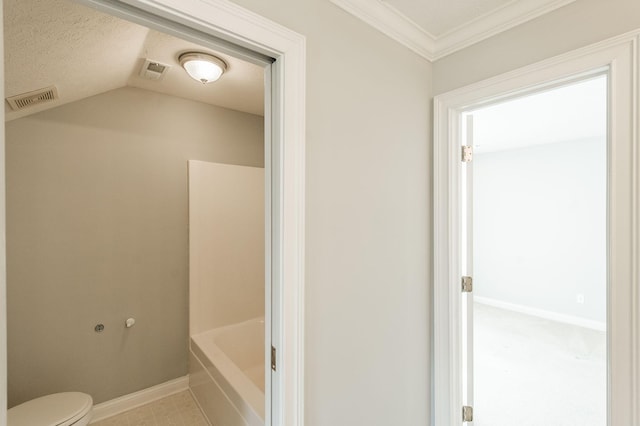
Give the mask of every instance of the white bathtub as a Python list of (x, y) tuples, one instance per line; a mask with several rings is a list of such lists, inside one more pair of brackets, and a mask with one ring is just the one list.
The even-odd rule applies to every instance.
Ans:
[(191, 336), (190, 379), (190, 389), (210, 421), (215, 426), (264, 426), (264, 384), (265, 375), (264, 350), (264, 318), (256, 318), (248, 321), (219, 328)]

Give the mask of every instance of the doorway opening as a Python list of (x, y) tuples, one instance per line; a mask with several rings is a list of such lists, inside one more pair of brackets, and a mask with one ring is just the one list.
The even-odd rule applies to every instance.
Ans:
[(465, 292), (462, 312), (464, 368), (463, 405), (473, 408), (473, 424), (477, 426), (507, 426), (512, 424), (556, 426), (575, 423), (587, 426), (605, 426), (607, 422), (607, 314), (607, 134), (608, 76), (603, 74), (468, 111), (462, 114), (463, 147), (473, 152), (463, 165), (462, 267), (464, 276), (472, 277), (472, 288)]
[[(638, 101), (635, 91), (638, 86), (637, 62), (634, 55), (638, 32), (608, 40), (437, 96), (434, 100), (434, 398), (434, 426), (458, 426), (483, 421), (479, 413), (488, 413), (491, 405), (499, 406), (500, 395), (474, 395), (473, 333), (475, 329), (473, 301), (474, 273), (481, 273), (477, 286), (484, 286), (485, 310), (477, 316), (493, 312), (515, 315), (513, 307), (537, 321), (564, 321), (564, 334), (557, 332), (555, 343), (579, 343), (573, 346), (584, 359), (589, 356), (600, 372), (606, 358), (606, 384), (596, 390), (599, 407), (595, 407), (602, 423), (603, 404), (606, 426), (637, 424), (638, 377), (638, 332), (640, 326), (637, 305), (639, 217), (636, 191), (639, 186)], [(482, 271), (488, 264), (489, 249), (478, 255), (487, 265), (476, 265), (473, 239), (489, 241), (493, 234), (476, 236), (477, 223), (470, 220), (476, 207), (470, 194), (474, 193), (473, 164), (465, 161), (474, 155), (462, 146), (475, 144), (466, 137), (477, 132), (468, 132), (481, 117), (481, 111), (529, 95), (576, 89), (579, 85), (602, 84), (606, 87), (606, 156), (600, 147), (592, 153), (595, 159), (606, 161), (606, 229), (602, 231), (602, 207), (593, 208), (600, 218), (592, 230), (575, 228), (584, 217), (575, 217), (573, 223), (547, 239), (569, 234), (574, 241), (606, 235), (606, 299), (602, 305), (602, 283), (592, 297), (578, 286), (553, 290), (553, 298), (545, 297), (536, 305), (528, 287), (543, 285), (529, 282), (522, 288), (517, 284), (536, 274), (529, 270), (520, 276), (512, 276), (514, 264), (528, 260), (514, 257), (528, 248), (521, 237), (530, 233), (536, 223), (520, 222), (516, 207), (530, 208), (531, 199), (520, 200), (520, 205), (507, 205), (499, 213), (507, 213), (502, 222), (516, 222), (515, 234), (503, 236), (510, 242), (508, 256), (500, 270)], [(545, 196), (564, 188), (592, 190), (576, 180), (569, 167), (549, 162), (530, 167), (537, 177), (532, 184), (539, 184), (557, 168), (567, 180), (563, 185), (546, 189)], [(486, 274), (499, 272), (508, 268), (506, 300), (496, 302), (499, 293), (489, 295)], [(513, 330), (512, 339), (489, 339), (485, 327), (484, 351), (500, 350), (528, 337), (522, 326)], [(525, 424), (532, 411), (545, 411), (545, 401), (524, 401), (526, 409), (510, 414), (509, 424)], [(553, 223), (571, 206), (566, 205), (573, 195), (557, 197), (558, 212), (546, 212), (547, 219)], [(510, 367), (505, 362), (478, 383), (491, 391), (491, 380)], [(591, 270), (589, 277), (602, 282), (602, 260), (584, 267)], [(489, 203), (488, 229), (498, 215), (493, 208), (509, 202), (495, 199)], [(525, 184), (514, 179), (515, 193), (510, 197), (520, 197)], [(484, 178), (484, 196), (478, 202), (495, 195), (486, 191), (490, 175)], [(480, 159), (501, 156), (500, 152), (483, 153), (480, 145)], [(554, 143), (520, 149), (535, 150), (552, 149)], [(532, 350), (519, 356), (543, 362)], [(580, 151), (571, 153), (568, 163), (581, 160)], [(550, 378), (542, 386), (548, 385), (546, 398), (555, 391)], [(591, 336), (574, 334), (576, 324), (587, 331)], [(507, 327), (513, 320), (496, 320), (491, 323)], [(565, 249), (555, 257), (569, 258), (572, 254)], [(606, 331), (606, 347), (602, 350), (602, 328)], [(562, 250), (564, 245), (557, 243), (547, 251)], [(496, 185), (506, 186), (512, 183), (496, 178)], [(603, 165), (599, 162), (595, 174), (602, 176)], [(522, 133), (546, 131), (542, 126)], [(574, 414), (577, 408), (566, 406), (567, 414)], [(574, 373), (571, 377), (583, 379), (586, 373)], [(526, 163), (522, 163), (513, 173), (524, 171)], [(560, 265), (561, 261), (548, 265), (546, 271)], [(544, 424), (563, 421), (555, 416)], [(567, 303), (563, 313), (558, 298)], [(509, 127), (511, 123), (501, 123), (498, 130)], [(505, 386), (498, 386), (494, 392), (505, 392)], [(588, 128), (593, 123), (582, 123), (578, 128)], [(474, 413), (474, 399), (481, 404)], [(574, 275), (563, 280), (575, 283)], [(483, 172), (496, 174), (490, 166)], [(601, 374), (593, 382), (603, 383)], [(478, 116), (466, 121), (476, 110)], [(531, 152), (521, 162), (534, 157)], [(573, 273), (584, 278), (582, 270)], [(574, 204), (581, 206), (584, 196)], [(602, 258), (601, 244), (596, 250)], [(564, 352), (567, 358), (576, 353)], [(478, 339), (484, 334), (478, 329)], [(591, 302), (601, 305), (587, 306)], [(553, 162), (561, 155), (556, 153)]]
[[(304, 165), (304, 100), (304, 68), (300, 66), (304, 56), (304, 39), (296, 34), (259, 17), (247, 15), (245, 10), (225, 2), (212, 1), (204, 5), (200, 2), (179, 2), (172, 11), (144, 2), (129, 1), (127, 5), (120, 2), (86, 0), (78, 3), (88, 4), (108, 13), (176, 35), (225, 55), (241, 58), (260, 65), (266, 77), (260, 82), (266, 85), (266, 108), (263, 125), (266, 145), (262, 159), (267, 169), (265, 176), (265, 214), (267, 219), (265, 245), (265, 301), (265, 340), (264, 351), (266, 400), (263, 404), (266, 424), (281, 424), (286, 417), (295, 423), (302, 418), (302, 328), (303, 241)], [(75, 120), (79, 122), (88, 110), (81, 110)], [(189, 135), (175, 134), (176, 140)], [(136, 115), (134, 111), (129, 117), (133, 123)], [(162, 214), (166, 209), (158, 208), (155, 213)], [(286, 223), (288, 231), (285, 236), (282, 229)], [(73, 40), (73, 29), (67, 33)], [(159, 135), (158, 140), (170, 134)]]

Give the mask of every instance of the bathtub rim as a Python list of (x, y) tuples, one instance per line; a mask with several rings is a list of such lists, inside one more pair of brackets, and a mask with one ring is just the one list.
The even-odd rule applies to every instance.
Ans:
[(264, 325), (264, 317), (258, 317), (248, 320), (223, 326), (195, 334), (189, 338), (190, 350), (196, 358), (205, 368), (211, 377), (224, 392), (238, 411), (243, 412), (241, 407), (246, 404), (253, 414), (264, 422), (266, 401), (265, 394), (227, 355), (222, 349), (215, 344), (215, 336), (245, 326), (250, 323), (260, 322)]

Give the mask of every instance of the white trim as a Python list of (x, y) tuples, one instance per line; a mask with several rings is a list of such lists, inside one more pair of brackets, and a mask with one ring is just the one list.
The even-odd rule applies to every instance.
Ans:
[(435, 60), (439, 59), (474, 44), (560, 8), (574, 2), (576, 0), (528, 0), (511, 2), (484, 15), (444, 33), (436, 38), (436, 45)]
[(474, 296), (474, 302), (498, 308), (553, 321), (599, 331), (606, 331), (606, 322), (591, 320), (571, 315), (564, 314), (523, 305), (515, 304), (486, 297)]
[(540, 0), (512, 1), (504, 5), (448, 31), (438, 36), (432, 34), (426, 29), (421, 27), (408, 17), (386, 2), (381, 0), (332, 0), (330, 1), (393, 39), (404, 45), (419, 55), (430, 61), (434, 61), (469, 46), (550, 12), (571, 3), (577, 0)]
[(331, 0), (331, 2), (380, 31), (389, 37), (404, 45), (419, 55), (430, 61), (435, 60), (436, 42), (436, 38), (406, 16), (393, 7), (388, 3), (375, 0)]
[(149, 403), (189, 389), (189, 376), (187, 375), (146, 389), (107, 401), (93, 406), (93, 415), (90, 425), (104, 419), (124, 412)]
[[(265, 342), (273, 341), (278, 336), (274, 336), (273, 329), (272, 313), (274, 309), (272, 301), (273, 289), (272, 285), (273, 277), (273, 262), (272, 251), (277, 249), (274, 245), (272, 221), (277, 215), (273, 215), (274, 183), (273, 170), (277, 170), (272, 160), (273, 121), (272, 108), (272, 88), (273, 74), (271, 66), (264, 68), (264, 149), (265, 179), (264, 183), (265, 193), (265, 242), (265, 283), (264, 290), (265, 310), (264, 315), (265, 325)], [(264, 389), (271, 389), (271, 392), (265, 392), (264, 405), (265, 403), (264, 419), (272, 419), (272, 395), (273, 389), (271, 372), (265, 365), (264, 378)], [(264, 361), (270, 359), (271, 345), (264, 344)]]
[[(274, 318), (272, 343), (278, 350), (278, 371), (272, 374), (272, 419), (266, 419), (266, 426), (302, 426), (304, 422), (304, 332), (305, 232), (305, 146), (306, 42), (305, 37), (263, 17), (228, 0), (74, 0), (118, 16), (140, 22), (140, 10), (150, 16), (149, 21), (159, 18), (184, 27), (184, 36), (194, 40), (200, 33), (223, 40), (231, 44), (276, 59), (272, 66), (272, 151), (277, 152), (279, 169), (273, 172), (280, 177), (277, 187), (273, 188), (279, 206), (276, 229), (271, 237), (279, 242), (272, 252), (274, 268), (277, 272), (272, 281), (273, 291), (278, 293), (278, 300), (273, 301), (274, 309), (272, 313)], [(176, 35), (176, 29), (167, 24), (166, 30)], [(3, 189), (5, 177), (3, 173), (0, 183)], [(6, 250), (0, 256), (6, 258)]]
[(634, 57), (631, 95), (633, 107), (631, 128), (633, 144), (631, 158), (633, 171), (631, 196), (632, 200), (631, 211), (632, 216), (631, 233), (632, 270), (631, 274), (633, 294), (631, 298), (632, 312), (630, 319), (632, 324), (632, 362), (633, 366), (632, 371), (633, 382), (632, 387), (633, 409), (632, 418), (637, 426), (640, 421), (640, 305), (640, 216), (640, 170), (640, 148), (637, 144), (640, 140), (640, 120), (639, 116), (640, 108), (640, 29), (636, 33), (635, 48), (633, 52)]
[(608, 248), (607, 306), (608, 372), (608, 426), (637, 426), (640, 422), (640, 370), (639, 333), (640, 329), (638, 275), (640, 230), (638, 201), (640, 156), (638, 146), (638, 50), (640, 30), (638, 30), (477, 83), (434, 97), (434, 369), (434, 426), (458, 426), (461, 401), (461, 303), (462, 297), (459, 290), (460, 270), (460, 189), (461, 164), (459, 157), (460, 117), (463, 111), (549, 87), (607, 70), (610, 90), (608, 152)]

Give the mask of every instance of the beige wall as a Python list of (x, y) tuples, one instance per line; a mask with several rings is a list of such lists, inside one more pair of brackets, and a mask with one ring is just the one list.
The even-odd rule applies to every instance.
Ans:
[[(76, 390), (91, 393), (97, 403), (187, 374), (187, 317), (188, 255), (187, 160), (191, 159), (263, 167), (263, 118), (137, 89), (120, 89), (7, 123), (8, 321), (9, 405), (14, 405), (28, 399), (53, 392)], [(131, 330), (124, 327), (126, 317), (136, 317), (137, 323)], [(106, 329), (98, 335), (93, 329), (96, 323), (103, 323)]]
[[(6, 290), (6, 256), (0, 255), (0, 425), (6, 417), (7, 395), (7, 319)], [(5, 186), (0, 185), (0, 241), (6, 241), (5, 229), (6, 201)], [(0, 177), (5, 173), (5, 139), (0, 136)], [(0, 31), (3, 31), (4, 22), (2, 8), (0, 8)], [(5, 122), (0, 123), (0, 135), (5, 133)], [(0, 69), (0, 81), (4, 81), (4, 65)], [(0, 42), (0, 54), (4, 59), (4, 44)], [(4, 85), (0, 85), (0, 96), (4, 97)]]
[(533, 63), (633, 30), (640, 28), (640, 0), (578, 0), (571, 4), (453, 54), (435, 62), (433, 68), (433, 86), (435, 95), (460, 87)]
[(199, 161), (189, 161), (189, 328), (191, 336), (202, 332), (264, 316), (265, 308), (265, 213), (265, 191), (264, 168), (259, 168)]
[(305, 35), (307, 42), (306, 249), (305, 326), (305, 426), (387, 425), (420, 426), (428, 425), (430, 400), (430, 280), (431, 164), (430, 131), (431, 64), (326, 0), (235, 0), (239, 4)]

